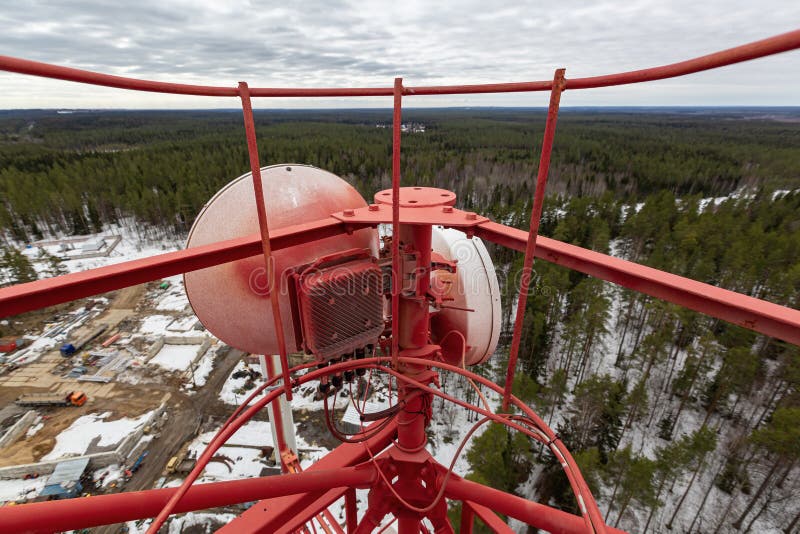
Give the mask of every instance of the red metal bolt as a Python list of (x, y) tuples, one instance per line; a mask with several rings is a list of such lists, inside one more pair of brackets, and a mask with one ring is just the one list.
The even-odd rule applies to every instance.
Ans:
[(355, 215), (355, 213), (353, 209), (346, 209), (343, 211), (343, 215), (349, 217), (351, 217)]
[(451, 213), (453, 212), (453, 208), (450, 206), (444, 206), (442, 209), (443, 213)]
[(477, 218), (477, 214), (472, 212), (470, 212), (466, 214), (466, 219), (469, 220), (476, 220)]
[(375, 204), (370, 204), (368, 208), (370, 212), (371, 211), (378, 211), (379, 209), (379, 205)]

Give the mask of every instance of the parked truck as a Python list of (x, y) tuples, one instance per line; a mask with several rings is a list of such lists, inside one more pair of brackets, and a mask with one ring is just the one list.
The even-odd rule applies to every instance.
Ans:
[(61, 355), (67, 358), (83, 348), (89, 343), (105, 331), (109, 327), (106, 325), (101, 325), (93, 330), (87, 335), (73, 343), (64, 343), (60, 349)]
[(19, 406), (37, 407), (52, 406), (83, 406), (88, 399), (85, 393), (81, 391), (73, 391), (66, 395), (58, 394), (40, 394), (36, 393), (30, 394), (25, 394), (19, 397), (15, 402)]

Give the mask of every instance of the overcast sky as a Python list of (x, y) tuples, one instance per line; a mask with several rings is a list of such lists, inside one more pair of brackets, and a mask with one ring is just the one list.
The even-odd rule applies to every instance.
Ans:
[[(147, 0), (125, 1), (77, 0), (49, 1), (4, 0), (0, 9), (0, 54), (115, 74), (158, 80), (235, 86), (241, 79), (253, 86), (390, 86), (395, 76), (403, 76), (406, 85), (422, 85), (551, 79), (555, 67), (566, 66), (568, 79), (654, 66), (686, 59), (800, 28), (800, 0), (674, 0), (494, 2), (448, 2), (420, 0), (368, 1), (324, 0), (267, 2), (235, 0)], [(567, 92), (561, 105), (800, 105), (800, 50), (681, 79), (598, 90)], [(169, 96), (86, 86), (2, 72), (0, 76), (0, 108), (203, 108), (238, 107), (238, 100)], [(547, 95), (540, 94), (416, 97), (403, 101), (410, 106), (546, 105)], [(360, 100), (257, 100), (256, 107), (389, 107), (389, 97)]]

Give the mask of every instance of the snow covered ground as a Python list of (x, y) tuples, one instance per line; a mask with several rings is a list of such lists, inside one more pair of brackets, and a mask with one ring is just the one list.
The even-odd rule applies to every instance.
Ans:
[(101, 487), (106, 487), (123, 478), (124, 472), (124, 468), (118, 464), (110, 464), (112, 465), (95, 470), (93, 474), (93, 479), (98, 485), (102, 481)]
[(170, 332), (187, 332), (193, 329), (198, 323), (198, 319), (194, 315), (190, 315), (179, 319), (175, 319), (172, 323), (168, 325), (167, 330)]
[[(250, 421), (237, 431), (217, 453), (215, 457), (223, 460), (210, 462), (199, 479), (198, 483), (225, 480), (230, 480), (260, 476), (263, 469), (268, 466), (266, 459), (262, 457), (261, 451), (252, 447), (269, 446), (274, 446), (269, 423), (260, 421)], [(201, 433), (189, 446), (190, 453), (199, 456), (205, 449), (217, 431)], [(234, 445), (245, 445), (245, 447), (238, 447)]]
[[(243, 402), (250, 394), (254, 388), (246, 391), (242, 389), (247, 381), (247, 377), (233, 378), (234, 374), (245, 369), (250, 369), (261, 374), (261, 367), (257, 364), (248, 364), (241, 360), (234, 368), (228, 378), (223, 385), (219, 393), (219, 398), (225, 403), (230, 405), (237, 406)], [(264, 377), (254, 379), (255, 388), (264, 383)]]
[(35, 497), (44, 488), (47, 476), (41, 476), (35, 479), (25, 480), (21, 479), (5, 480), (0, 480), (0, 503), (10, 501)]
[[(274, 443), (270, 423), (266, 421), (249, 421), (238, 430), (215, 454), (215, 459), (210, 462), (198, 479), (197, 483), (257, 477), (261, 476), (263, 469), (276, 467), (263, 457), (259, 448), (267, 446), (274, 447)], [(306, 469), (330, 451), (327, 448), (311, 445), (298, 434), (297, 445), (301, 452), (301, 467)], [(198, 435), (188, 446), (189, 455), (199, 456), (219, 430), (215, 429)], [(165, 486), (174, 486), (180, 483), (179, 478), (168, 482)]]
[(70, 272), (81, 271), (123, 262), (182, 249), (184, 244), (182, 240), (171, 240), (161, 237), (157, 239), (148, 240), (137, 234), (139, 230), (132, 221), (130, 225), (122, 226), (109, 225), (102, 233), (86, 236), (89, 239), (106, 237), (119, 234), (122, 238), (109, 256), (105, 256), (93, 258), (63, 261), (64, 265)]
[(178, 345), (164, 344), (160, 351), (148, 362), (159, 366), (168, 371), (183, 371), (188, 369), (194, 360), (201, 345), (189, 344), (191, 345)]
[(111, 411), (100, 414), (90, 414), (78, 418), (66, 429), (56, 436), (56, 443), (51, 451), (41, 459), (45, 461), (56, 460), (73, 456), (79, 456), (85, 454), (94, 440), (98, 439), (94, 446), (105, 447), (117, 445), (126, 437), (143, 426), (153, 412), (145, 413), (136, 418), (122, 418), (111, 421), (106, 421), (111, 415)]
[(26, 432), (26, 438), (33, 437), (37, 433), (44, 427), (44, 423), (41, 415), (37, 415), (32, 424)]
[(146, 316), (142, 320), (138, 332), (144, 334), (157, 334), (164, 335), (167, 331), (167, 327), (174, 319), (172, 316), (155, 314), (157, 315)]
[(219, 345), (216, 345), (209, 348), (195, 365), (193, 378), (187, 382), (185, 387), (189, 388), (194, 387), (201, 387), (205, 385), (207, 379), (213, 368), (214, 362), (216, 358)]
[(168, 311), (183, 311), (189, 304), (189, 302), (184, 289), (182, 279), (179, 278), (178, 280), (174, 281), (165, 294), (160, 298), (156, 308), (157, 310)]

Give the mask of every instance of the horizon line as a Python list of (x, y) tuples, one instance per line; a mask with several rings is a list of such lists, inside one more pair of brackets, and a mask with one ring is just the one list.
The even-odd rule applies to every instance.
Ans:
[[(744, 104), (732, 104), (730, 105), (593, 105), (561, 106), (560, 110), (582, 110), (591, 109), (614, 110), (635, 110), (640, 109), (663, 110), (740, 110), (747, 109), (758, 110), (762, 109), (781, 110), (800, 110), (800, 105), (766, 105)], [(177, 108), (134, 108), (118, 107), (96, 108), (48, 107), (32, 107), (30, 108), (0, 108), (0, 113), (8, 112), (41, 111), (93, 112), (118, 111), (196, 111), (241, 112), (241, 107)], [(422, 107), (404, 106), (403, 111), (419, 110), (548, 110), (547, 106), (490, 106), (450, 106)], [(254, 108), (253, 112), (287, 111), (392, 111), (392, 107), (341, 107), (319, 108), (312, 107), (304, 108), (287, 107), (279, 108)]]

